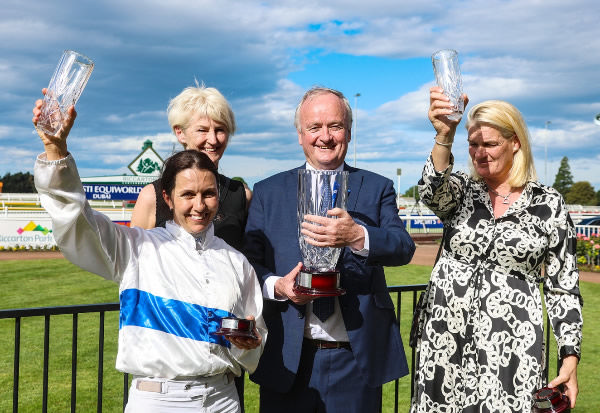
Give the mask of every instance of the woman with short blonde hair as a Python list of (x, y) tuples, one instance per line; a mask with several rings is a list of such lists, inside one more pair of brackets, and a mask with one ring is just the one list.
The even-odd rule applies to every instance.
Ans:
[(225, 98), (216, 88), (206, 87), (202, 86), (188, 87), (184, 89), (181, 93), (170, 101), (167, 110), (168, 121), (174, 133), (176, 127), (187, 130), (190, 120), (195, 113), (211, 119), (225, 126), (228, 135), (234, 135), (236, 127), (234, 114), (229, 104)]

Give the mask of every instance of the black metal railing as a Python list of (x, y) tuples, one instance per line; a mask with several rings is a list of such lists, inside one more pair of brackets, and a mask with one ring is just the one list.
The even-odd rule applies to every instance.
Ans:
[[(77, 351), (79, 315), (86, 313), (99, 313), (98, 342), (97, 398), (97, 412), (102, 412), (102, 396), (104, 376), (103, 372), (104, 364), (104, 334), (105, 312), (119, 311), (119, 303), (106, 303), (99, 304), (33, 308), (0, 310), (0, 319), (15, 319), (14, 338), (13, 377), (13, 413), (18, 412), (19, 404), (19, 382), (21, 347), (21, 319), (31, 317), (44, 317), (43, 373), (42, 382), (42, 412), (48, 412), (48, 386), (50, 351), (50, 325), (51, 316), (62, 315), (72, 315), (71, 358), (71, 378), (70, 411), (75, 413), (76, 399), (77, 373)], [(124, 374), (123, 405), (124, 407), (128, 396), (128, 375)]]
[[(60, 315), (72, 315), (71, 358), (71, 375), (70, 408), (71, 412), (76, 412), (77, 365), (78, 333), (79, 315), (85, 313), (99, 313), (98, 340), (97, 397), (96, 409), (98, 413), (102, 412), (103, 385), (104, 381), (104, 335), (105, 313), (119, 311), (119, 303), (66, 306), (0, 310), (0, 319), (15, 319), (14, 333), (13, 382), (13, 412), (17, 413), (19, 408), (19, 382), (21, 343), (21, 319), (29, 317), (44, 317), (43, 377), (42, 382), (42, 412), (47, 412), (48, 406), (48, 389), (51, 316)], [(392, 294), (396, 294), (396, 306), (397, 316), (400, 326), (404, 322), (410, 325), (417, 301), (417, 294), (426, 288), (426, 284), (412, 285), (390, 286), (387, 290)], [(547, 383), (548, 377), (550, 327), (549, 320), (546, 324), (546, 355), (545, 378)], [(407, 314), (402, 314), (402, 297), (410, 293), (412, 300), (411, 311)], [(123, 410), (127, 402), (129, 386), (129, 374), (123, 374)], [(412, 349), (410, 356), (410, 379), (413, 384), (416, 367), (416, 358), (415, 349)], [(399, 388), (399, 379), (394, 381), (394, 412), (398, 412)], [(411, 398), (415, 387), (411, 385)]]
[[(414, 285), (389, 286), (388, 290), (391, 294), (396, 293), (396, 314), (400, 327), (402, 324), (402, 297), (403, 293), (411, 293), (412, 299), (411, 311), (408, 317), (409, 326), (412, 322), (412, 316), (418, 300), (417, 296), (419, 292), (425, 290), (427, 284), (417, 284)], [(414, 392), (414, 386), (412, 385), (414, 378), (416, 366), (416, 353), (414, 348), (412, 348), (410, 358), (411, 399)], [(394, 380), (394, 412), (397, 413), (399, 410), (399, 379)]]

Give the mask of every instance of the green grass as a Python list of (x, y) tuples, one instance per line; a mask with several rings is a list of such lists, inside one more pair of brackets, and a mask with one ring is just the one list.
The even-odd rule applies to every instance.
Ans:
[[(0, 268), (0, 309), (21, 308), (113, 302), (118, 300), (118, 285), (82, 270), (63, 259), (25, 261), (3, 261)], [(19, 412), (38, 412), (42, 410), (43, 335), (44, 317), (29, 317), (21, 319), (21, 339), (19, 395)], [(70, 412), (71, 348), (72, 316), (51, 316), (50, 328), (48, 412)], [(99, 314), (79, 315), (78, 334), (77, 411), (84, 412), (96, 411)], [(115, 311), (105, 316), (103, 409), (107, 412), (118, 412), (122, 404), (122, 375), (114, 369), (117, 343), (118, 315)], [(6, 349), (0, 353), (0, 386), (5, 389), (13, 389), (14, 319), (0, 320), (0, 348)], [(12, 391), (3, 391), (0, 400), (0, 412), (12, 411)]]
[[(117, 301), (118, 289), (116, 284), (79, 269), (63, 259), (28, 261), (3, 261), (0, 265), (0, 309), (100, 303)], [(600, 378), (595, 370), (599, 358), (600, 328), (600, 284), (582, 283), (581, 289), (585, 300), (583, 358), (579, 368), (580, 395), (577, 404), (577, 412), (596, 412), (600, 402), (600, 397), (595, 390), (600, 384)], [(43, 339), (44, 317), (22, 318), (19, 398), (20, 412), (41, 412), (42, 396)], [(71, 338), (72, 316), (53, 316), (51, 320), (48, 412), (64, 412), (70, 410)], [(96, 411), (98, 328), (100, 317), (96, 314), (84, 314), (79, 317), (79, 327), (77, 393), (77, 411), (83, 412)], [(122, 400), (122, 374), (114, 369), (118, 324), (118, 315), (114, 312), (106, 314), (105, 327), (104, 378), (103, 391), (103, 412), (120, 412)], [(13, 352), (14, 346), (14, 320), (0, 320), (0, 388), (5, 389), (0, 397), (0, 412), (12, 411)], [(404, 267), (386, 269), (388, 285), (422, 284), (427, 282), (431, 269), (427, 266), (408, 265)], [(401, 334), (406, 344), (411, 321), (412, 295), (403, 296), (402, 307)], [(253, 413), (258, 411), (258, 387), (246, 377), (246, 412)], [(410, 376), (399, 380), (399, 411), (408, 412), (410, 390)], [(393, 412), (394, 383), (384, 385), (383, 402), (383, 412)], [(551, 372), (555, 371), (556, 350), (552, 339), (551, 356)], [(410, 356), (411, 349), (406, 346), (406, 353)]]

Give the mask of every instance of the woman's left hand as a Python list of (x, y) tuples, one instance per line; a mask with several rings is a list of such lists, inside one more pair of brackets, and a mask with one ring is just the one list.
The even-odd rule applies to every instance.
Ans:
[(578, 393), (577, 370), (578, 358), (574, 355), (568, 355), (562, 359), (562, 365), (559, 372), (559, 375), (548, 384), (548, 387), (553, 388), (563, 383), (564, 388), (564, 392), (569, 398), (571, 402), (571, 408), (575, 407), (576, 400)]
[[(244, 350), (251, 350), (257, 348), (262, 343), (262, 338), (255, 325), (253, 332), (256, 338), (246, 337), (241, 337), (225, 336), (229, 341), (237, 347)], [(249, 316), (245, 318), (249, 320), (253, 320), (256, 318), (253, 316)]]

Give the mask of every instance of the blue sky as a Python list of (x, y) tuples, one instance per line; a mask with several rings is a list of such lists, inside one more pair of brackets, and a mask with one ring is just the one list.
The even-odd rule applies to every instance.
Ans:
[[(303, 157), (293, 125), (293, 110), (305, 90), (316, 84), (340, 89), (357, 108), (356, 165), (383, 174), (397, 183), (396, 169), (401, 167), (400, 192), (416, 183), (433, 142), (434, 131), (427, 119), (428, 89), (434, 83), (430, 57), (437, 49), (452, 48), (459, 51), (465, 91), (473, 104), (488, 99), (504, 99), (518, 106), (529, 126), (539, 180), (552, 184), (562, 156), (568, 156), (575, 181), (587, 181), (600, 190), (600, 126), (593, 123), (594, 114), (600, 113), (600, 9), (595, 1), (487, 0), (401, 2), (389, 0), (353, 1), (251, 1), (146, 1), (88, 0), (56, 2), (4, 0), (0, 22), (0, 146), (0, 174), (33, 170), (33, 163), (42, 146), (31, 124), (31, 107), (47, 84), (63, 49), (73, 49), (88, 55), (97, 64), (77, 107), (79, 115), (68, 142), (83, 177), (130, 173), (126, 166), (136, 157), (146, 139), (152, 140), (158, 153), (165, 158), (179, 147), (168, 126), (165, 111), (169, 100), (197, 80), (221, 90), (235, 111), (238, 128), (219, 166), (226, 175), (244, 177), (251, 185), (265, 177), (301, 164)], [(461, 124), (454, 149), (457, 169), (467, 169), (466, 132)], [(353, 141), (346, 160), (354, 164)]]

